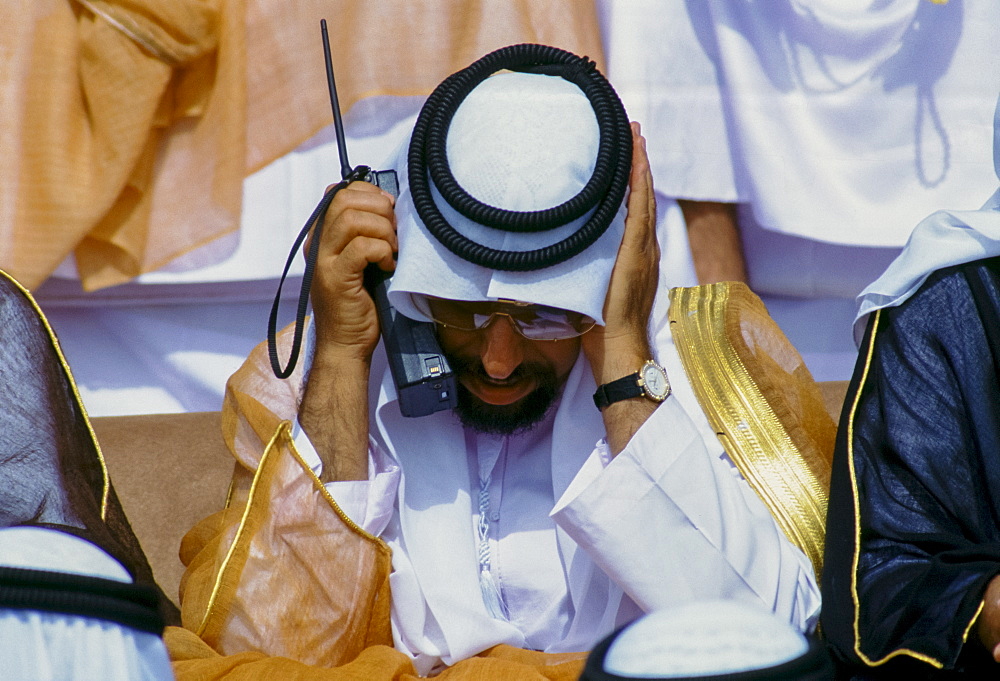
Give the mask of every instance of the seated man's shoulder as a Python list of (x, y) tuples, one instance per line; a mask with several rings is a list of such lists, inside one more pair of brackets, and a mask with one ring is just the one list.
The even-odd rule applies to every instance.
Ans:
[(1000, 256), (953, 265), (939, 269), (930, 274), (917, 295), (924, 297), (939, 296), (953, 294), (969, 288), (968, 277), (972, 275), (988, 277), (1000, 282)]
[(978, 311), (975, 303), (976, 299), (991, 298), (1000, 305), (1000, 256), (950, 266), (937, 270), (930, 274), (914, 295), (889, 314), (894, 318), (925, 319), (928, 323), (941, 319), (943, 314), (957, 319)]

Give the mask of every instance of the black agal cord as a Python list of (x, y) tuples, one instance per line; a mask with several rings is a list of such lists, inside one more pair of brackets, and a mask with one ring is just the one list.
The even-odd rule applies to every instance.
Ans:
[(164, 631), (164, 621), (159, 611), (157, 590), (150, 586), (82, 575), (13, 567), (0, 567), (0, 608), (31, 610), (81, 616), (111, 621), (134, 629), (159, 635)]
[[(521, 44), (503, 48), (489, 54), (445, 80), (430, 96), (417, 119), (408, 152), (408, 181), (415, 208), (428, 230), (447, 248), (461, 258), (481, 266), (505, 271), (529, 271), (551, 266), (575, 256), (592, 244), (606, 231), (621, 205), (628, 185), (631, 167), (632, 137), (626, 113), (615, 91), (590, 60), (553, 47), (531, 44)], [(600, 132), (599, 146), (594, 174), (578, 194), (560, 205), (548, 209), (528, 212), (508, 211), (480, 202), (465, 191), (454, 178), (447, 159), (446, 143), (449, 126), (461, 102), (475, 87), (492, 74), (503, 69), (548, 75), (557, 75), (578, 86), (593, 106)], [(531, 251), (506, 251), (489, 248), (466, 238), (446, 222), (431, 196), (430, 181), (455, 210), (470, 220), (489, 227), (510, 232), (541, 232), (565, 225), (596, 207), (594, 214), (578, 231), (558, 243)]]

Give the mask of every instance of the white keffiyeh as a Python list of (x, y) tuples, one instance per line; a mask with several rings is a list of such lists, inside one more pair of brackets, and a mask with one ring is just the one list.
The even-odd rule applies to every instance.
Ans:
[[(590, 102), (577, 86), (557, 76), (503, 73), (491, 77), (475, 88), (456, 110), (447, 140), (449, 164), (458, 183), (481, 202), (511, 211), (531, 211), (555, 207), (578, 193), (592, 176), (598, 148), (598, 125)], [(624, 204), (606, 232), (584, 252), (558, 265), (530, 272), (503, 272), (468, 263), (446, 249), (429, 233), (417, 215), (406, 182), (406, 149), (392, 165), (400, 175), (401, 191), (397, 206), (400, 257), (388, 296), (398, 311), (414, 319), (427, 319), (414, 302), (413, 295), (428, 295), (459, 300), (492, 300), (504, 298), (575, 310), (601, 322), (607, 286), (624, 230)], [(555, 243), (578, 229), (590, 217), (590, 213), (562, 227), (536, 234), (518, 234), (486, 228), (456, 213), (431, 186), (437, 204), (448, 223), (464, 235), (486, 246), (508, 250), (531, 250)]]

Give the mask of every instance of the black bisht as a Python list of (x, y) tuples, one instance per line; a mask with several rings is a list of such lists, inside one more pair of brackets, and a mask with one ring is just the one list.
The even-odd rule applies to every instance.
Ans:
[(992, 258), (936, 271), (915, 295), (898, 307), (886, 308), (869, 321), (841, 419), (831, 481), (823, 587), (822, 630), (839, 657), (863, 678), (944, 678), (996, 674), (997, 667), (978, 641), (973, 623), (988, 582), (1000, 572), (1000, 259)]
[(163, 620), (171, 624), (179, 623), (179, 611), (156, 584), (149, 564), (130, 525), (103, 466), (96, 442), (55, 337), (27, 292), (0, 271), (0, 527), (31, 525), (58, 529), (89, 540), (116, 558), (131, 573), (138, 587), (154, 591)]

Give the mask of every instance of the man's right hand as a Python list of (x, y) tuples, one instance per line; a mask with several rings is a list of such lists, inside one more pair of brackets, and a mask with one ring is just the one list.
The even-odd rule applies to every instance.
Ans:
[(372, 354), (379, 340), (379, 326), (372, 298), (364, 287), (364, 269), (372, 262), (388, 272), (395, 268), (394, 254), (398, 248), (393, 196), (375, 186), (362, 182), (354, 182), (338, 192), (330, 204), (324, 223), (311, 293), (316, 336), (314, 356), (299, 412), (299, 421), (323, 462), (322, 482), (368, 479), (368, 383)]
[(316, 352), (321, 354), (369, 361), (378, 340), (379, 328), (373, 301), (364, 287), (364, 270), (369, 263), (374, 263), (387, 272), (395, 268), (394, 254), (398, 249), (393, 197), (382, 189), (365, 182), (353, 182), (343, 189), (334, 198), (326, 214), (311, 294), (317, 337)]

